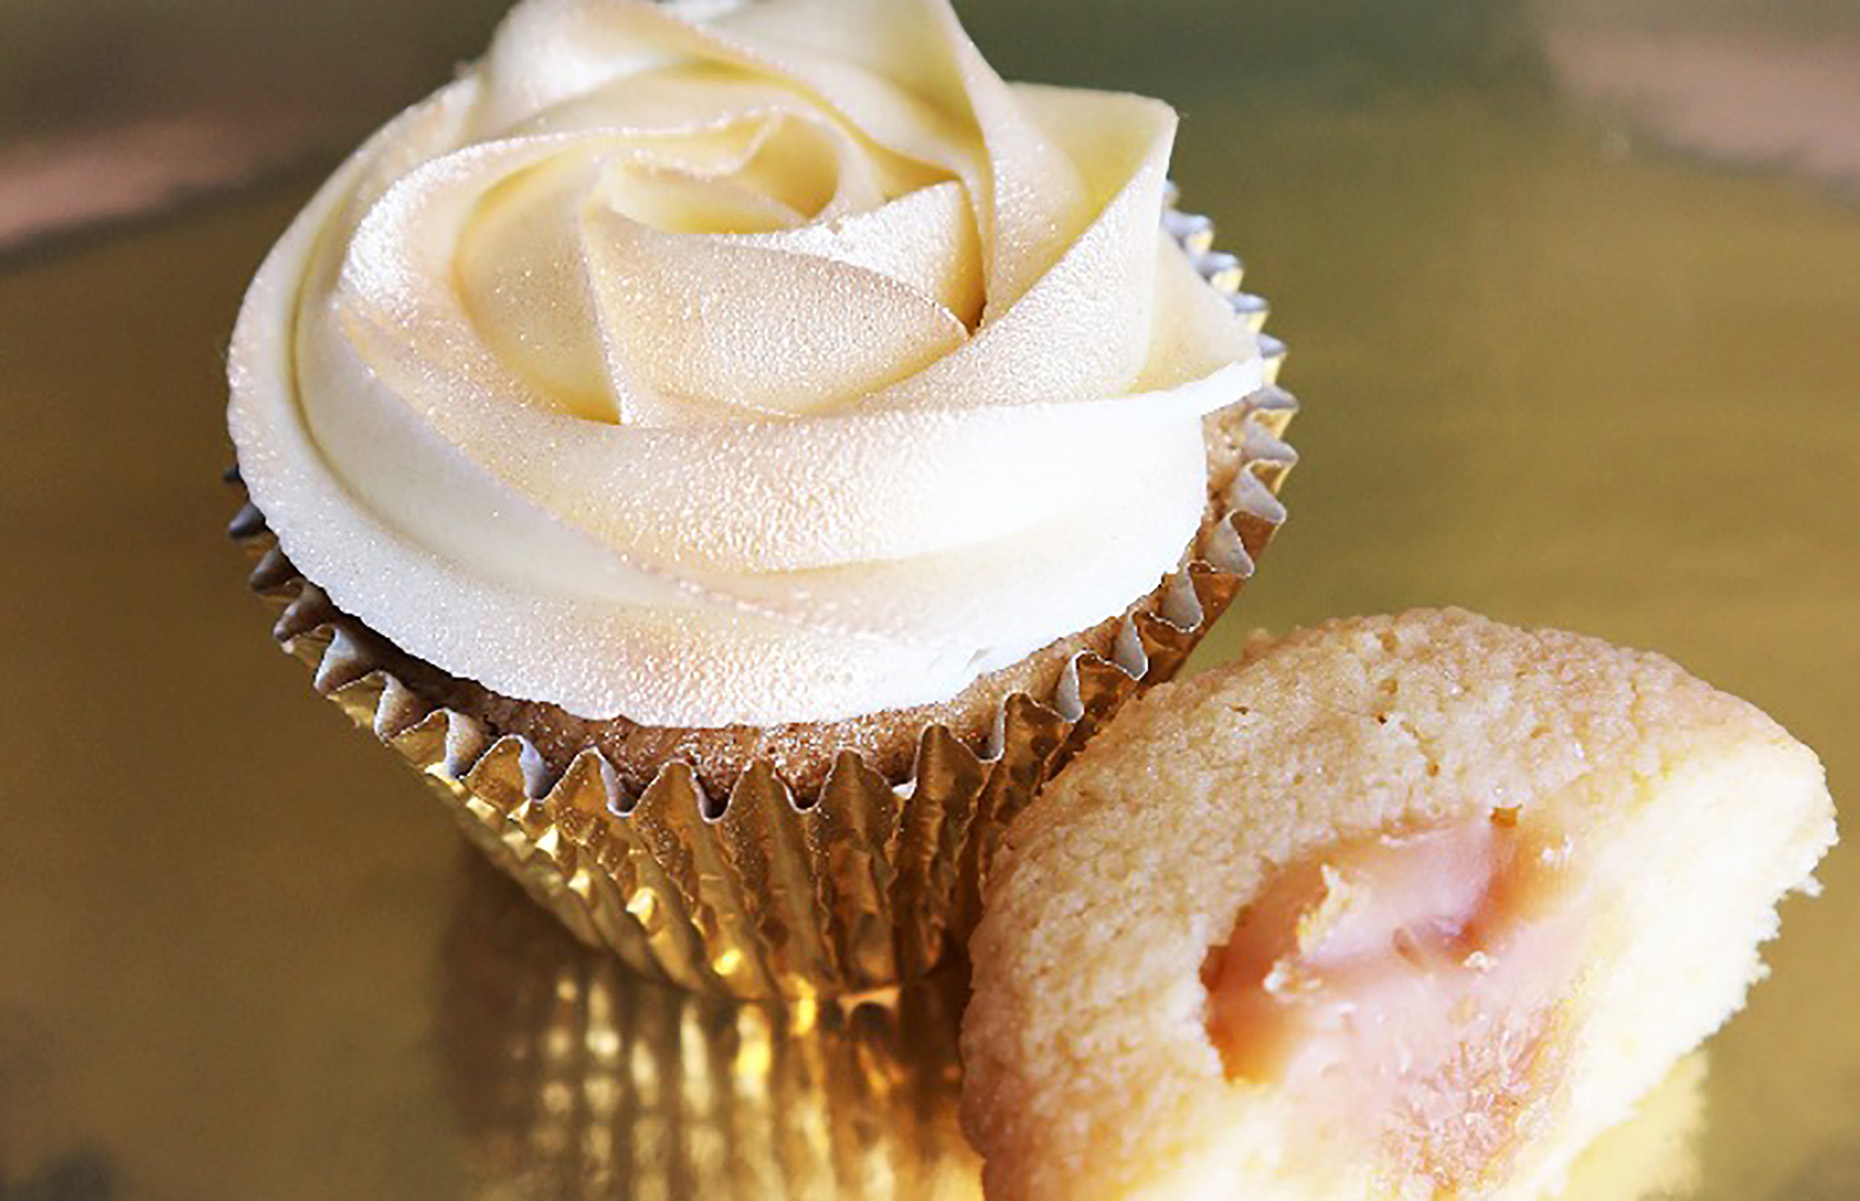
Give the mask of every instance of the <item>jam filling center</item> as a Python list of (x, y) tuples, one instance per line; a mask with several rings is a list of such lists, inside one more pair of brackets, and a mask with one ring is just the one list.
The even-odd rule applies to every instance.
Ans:
[(1451, 1189), (1474, 1183), (1525, 1137), (1556, 1083), (1560, 1041), (1555, 1036), (1560, 1002), (1576, 970), (1566, 918), (1568, 848), (1532, 841), (1518, 828), (1516, 811), (1502, 809), (1473, 819), (1417, 831), (1366, 836), (1337, 844), (1286, 868), (1238, 918), (1228, 943), (1211, 951), (1202, 973), (1210, 995), (1208, 1029), (1230, 1079), (1280, 1086), (1308, 1112), (1313, 1135), (1374, 1148), (1381, 1171)]

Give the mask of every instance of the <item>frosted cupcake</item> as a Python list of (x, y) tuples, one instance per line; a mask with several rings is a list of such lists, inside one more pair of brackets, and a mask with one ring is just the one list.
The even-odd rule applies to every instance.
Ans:
[(1817, 758), (1756, 709), (1691, 678), (1667, 660), (1563, 633), (1517, 630), (1451, 610), (1337, 622), (1253, 649), (1243, 664), (1153, 691), (1125, 710), (1011, 827), (972, 946), (976, 992), (963, 1026), (964, 1125), (985, 1155), (989, 1197), (1535, 1198), (1554, 1190), (1583, 1146), (1626, 1116), (1681, 1056), (1740, 1008), (1784, 894), (1803, 887), (1834, 837), (1833, 809)]
[(1005, 84), (984, 64), (942, 0), (669, 5), (533, 0), (511, 13), (484, 60), (378, 133), (324, 186), (267, 259), (248, 295), (232, 345), (230, 424), (252, 506), (234, 525), (263, 555), (254, 583), (287, 607), (278, 630), (332, 695), (431, 775), (472, 831), (582, 935), (687, 984), (750, 996), (862, 987), (922, 970), (963, 925), (987, 836), (1125, 696), (1170, 673), (1245, 577), (1283, 513), (1271, 495), (1291, 457), (1277, 438), (1289, 414), (1232, 258), (1209, 251), (1206, 223), (1169, 212), (1164, 179), (1176, 117), (1140, 97)]

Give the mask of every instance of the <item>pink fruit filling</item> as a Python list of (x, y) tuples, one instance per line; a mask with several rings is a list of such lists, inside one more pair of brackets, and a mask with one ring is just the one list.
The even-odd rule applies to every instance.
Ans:
[(1309, 1113), (1308, 1130), (1326, 1142), (1363, 1145), (1386, 1174), (1455, 1191), (1495, 1171), (1536, 1123), (1558, 1076), (1557, 1012), (1576, 969), (1566, 914), (1567, 849), (1530, 841), (1517, 827), (1515, 811), (1499, 810), (1488, 816), (1409, 833), (1373, 835), (1341, 843), (1285, 869), (1238, 918), (1230, 942), (1212, 952), (1203, 971), (1210, 995), (1209, 1030), (1231, 1079), (1279, 1085)]

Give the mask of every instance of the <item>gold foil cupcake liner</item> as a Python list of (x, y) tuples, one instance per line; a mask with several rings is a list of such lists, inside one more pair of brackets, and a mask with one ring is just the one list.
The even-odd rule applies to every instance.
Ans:
[[(1049, 695), (1010, 694), (999, 706), (989, 738), (974, 747), (939, 723), (920, 730), (909, 776), (890, 780), (853, 751), (842, 751), (816, 794), (797, 796), (767, 759), (751, 764), (723, 797), (708, 794), (687, 762), (667, 762), (641, 791), (630, 791), (598, 749), (583, 750), (558, 774), (527, 737), (497, 731), (469, 713), (431, 705), (383, 664), (388, 648), (294, 569), (249, 501), (228, 531), (255, 555), (250, 586), (279, 611), (273, 636), (313, 671), (314, 687), (419, 770), (473, 842), (586, 944), (610, 949), (635, 969), (698, 991), (748, 998), (805, 998), (858, 992), (923, 975), (975, 924), (982, 879), (1005, 827), (1053, 773), (1134, 693), (1172, 676), (1245, 583), (1286, 513), (1274, 495), (1297, 456), (1281, 438), (1297, 404), (1275, 382), (1284, 346), (1261, 334), (1268, 383), (1239, 404), (1239, 464), (1180, 568), (1125, 614), (1108, 657), (1088, 652), (1073, 657)], [(1239, 291), (1239, 260), (1211, 249), (1211, 223), (1170, 209), (1164, 222), (1205, 276), (1257, 330), (1266, 315), (1264, 303)]]
[(579, 946), (488, 867), (471, 861), (442, 946), (437, 1032), (446, 1088), (479, 1195), (572, 1201), (612, 1198), (869, 1198), (874, 1201), (947, 1201), (979, 1197), (979, 1162), (959, 1131), (957, 1037), (968, 982), (958, 962), (910, 985), (852, 998), (771, 1005), (700, 996), (643, 979), (612, 958)]

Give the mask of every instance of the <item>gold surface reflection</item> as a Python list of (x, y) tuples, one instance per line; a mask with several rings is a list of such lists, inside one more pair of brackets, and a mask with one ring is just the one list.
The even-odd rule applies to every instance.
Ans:
[(979, 1197), (979, 1167), (957, 1126), (957, 1029), (968, 983), (961, 970), (938, 972), (920, 984), (858, 998), (779, 1007), (700, 997), (643, 980), (612, 957), (589, 951), (475, 853), (461, 858), (459, 897), (442, 945), (443, 996), (437, 1026), (449, 1094), (479, 1182), (477, 1196), (554, 1198), (829, 1197), (942, 1201)]
[[(94, 237), (0, 255), (0, 682), (0, 1197), (94, 1201), (702, 1195), (714, 1170), (745, 1196), (972, 1196), (976, 1165), (955, 1134), (948, 994), (804, 1015), (719, 1008), (640, 985), (568, 941), (464, 856), (452, 819), (278, 655), (224, 528), (223, 348), (245, 280), (307, 192), (300, 180)], [(1285, 381), (1303, 400), (1287, 530), (1197, 663), (1231, 657), (1246, 627), (1450, 602), (1517, 623), (1561, 625), (1670, 654), (1696, 673), (1761, 705), (1823, 755), (1838, 802), (1860, 788), (1860, 212), (1851, 183), (1852, 121), (1806, 97), (1848, 96), (1860, 21), (1830, 4), (1507, 2), (1390, 6), (1360, 0), (1266, 0), (1243, 11), (1207, 0), (1021, 0), (963, 7), (980, 43), (1009, 75), (1147, 89), (1185, 110), (1176, 176), (1248, 262), (1248, 285), (1273, 301), (1272, 329), (1292, 346)], [(1849, 841), (1823, 865), (1824, 896), (1792, 900), (1749, 1006), (1577, 1172), (1571, 1201), (1645, 1194), (1697, 1201), (1840, 1201), (1860, 1196), (1860, 1031), (1845, 999), (1860, 993), (1860, 854)], [(1726, 55), (1763, 79), (1733, 128), (1699, 74)], [(327, 66), (360, 51), (332, 22), (303, 51)], [(198, 84), (187, 96), (215, 112), (246, 94)], [(174, 71), (239, 54), (234, 45), (176, 55)], [(411, 96), (435, 79), (380, 82)]]

